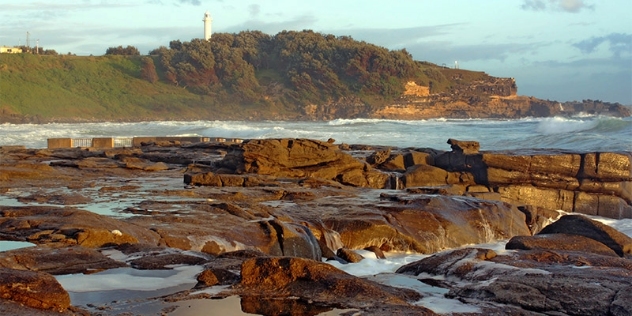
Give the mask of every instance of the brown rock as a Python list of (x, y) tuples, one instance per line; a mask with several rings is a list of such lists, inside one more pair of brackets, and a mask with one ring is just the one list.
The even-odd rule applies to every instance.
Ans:
[(608, 247), (616, 252), (620, 256), (632, 253), (632, 238), (618, 231), (611, 227), (581, 215), (565, 215), (555, 222), (542, 229), (538, 235), (547, 234), (567, 234), (583, 236), (597, 241), (604, 244)]
[(382, 164), (388, 160), (390, 158), (391, 154), (391, 150), (392, 149), (388, 148), (387, 149), (375, 151), (368, 157), (367, 158), (367, 162), (372, 165), (376, 166)]
[(615, 252), (602, 243), (598, 242), (593, 239), (577, 235), (559, 234), (539, 234), (535, 236), (516, 236), (509, 240), (505, 248), (508, 249), (518, 249), (527, 250), (538, 249), (542, 250), (546, 249), (553, 250), (567, 250), (593, 253), (602, 255), (613, 256), (618, 256)]
[(44, 206), (8, 207), (0, 206), (0, 234), (12, 240), (25, 241), (36, 243), (50, 243), (77, 244), (86, 247), (98, 248), (107, 245), (114, 245), (140, 242), (157, 244), (158, 236), (150, 230), (109, 217), (82, 210), (70, 208), (60, 208)]
[(498, 193), (500, 193), (503, 201), (518, 205), (531, 205), (535, 207), (539, 207), (550, 210), (562, 210), (566, 212), (573, 212), (574, 208), (574, 201), (575, 195), (573, 191), (557, 189), (540, 188), (530, 185), (511, 185), (511, 186), (498, 187)]
[(482, 162), (489, 168), (495, 168), (527, 174), (534, 173), (548, 175), (558, 175), (568, 177), (576, 177), (581, 167), (581, 156), (577, 154), (547, 151), (544, 155), (540, 152), (523, 150), (524, 151), (506, 152), (488, 152), (482, 153)]
[(404, 155), (400, 153), (401, 154), (391, 154), (391, 156), (383, 163), (378, 167), (383, 170), (396, 171), (403, 172), (405, 171), (407, 167), (405, 161)]
[[(455, 250), (439, 253), (418, 261), (407, 264), (397, 269), (395, 273), (418, 275), (424, 272), (433, 274), (450, 275), (456, 275), (462, 277), (473, 271), (475, 265), (467, 261), (477, 260), (482, 261), (492, 259), (496, 257), (496, 253), (492, 250), (488, 249), (474, 248), (464, 248)], [(465, 263), (456, 265), (454, 264), (463, 260)]]
[(60, 312), (67, 310), (70, 306), (70, 297), (53, 276), (44, 272), (26, 271), (0, 268), (0, 298), (13, 301), (18, 302), (27, 306), (42, 309), (48, 309)]
[(198, 283), (195, 287), (207, 287), (217, 285), (227, 285), (234, 284), (239, 282), (240, 277), (234, 273), (222, 268), (208, 268), (198, 275), (197, 279)]
[(582, 178), (590, 178), (611, 181), (630, 181), (632, 178), (632, 154), (628, 153), (622, 153), (606, 152), (604, 153), (591, 153), (585, 154), (583, 167), (581, 175)]
[(343, 248), (339, 248), (341, 249), (338, 249), (336, 255), (340, 258), (346, 261), (346, 262), (355, 263), (362, 261), (364, 257), (350, 249)]
[(332, 310), (335, 308), (326, 305), (328, 304), (318, 304), (314, 302), (307, 301), (290, 298), (285, 299), (281, 298), (271, 298), (259, 296), (246, 295), (241, 297), (241, 310), (245, 313), (260, 315), (297, 315), (301, 316), (318, 315)]
[(416, 165), (409, 168), (404, 174), (402, 178), (403, 184), (408, 188), (420, 186), (439, 186), (447, 184), (448, 172), (440, 168), (428, 165)]
[(501, 202), (479, 200), (474, 198), (426, 195), (393, 194), (376, 209), (366, 206), (338, 205), (337, 207), (346, 209), (344, 213), (319, 215), (325, 226), (338, 232), (342, 242), (346, 247), (353, 249), (361, 249), (368, 246), (388, 242), (394, 250), (424, 253), (433, 253), (448, 248), (471, 244), (490, 242), (496, 239), (505, 239), (517, 235), (530, 235), (524, 215), (516, 208)]
[(580, 179), (580, 185), (579, 190), (584, 192), (591, 193), (597, 193), (607, 195), (615, 195), (620, 197), (628, 203), (632, 204), (632, 181), (627, 181), (605, 182), (597, 180), (587, 179)]
[(303, 139), (266, 139), (264, 140), (249, 140), (243, 143), (239, 150), (234, 150), (225, 156), (223, 160), (218, 162), (219, 166), (233, 170), (237, 173), (255, 173), (261, 175), (270, 175), (276, 177), (292, 177), (299, 178), (310, 177), (331, 180), (341, 181), (350, 185), (377, 188), (384, 188), (388, 179), (388, 175), (382, 175), (361, 161), (342, 151), (336, 145), (315, 140)]
[(451, 149), (456, 152), (460, 152), (467, 155), (473, 154), (477, 154), (479, 152), (480, 146), (479, 142), (475, 141), (461, 141), (453, 139), (448, 139), (447, 143), (451, 145)]
[(416, 151), (407, 152), (404, 156), (405, 163), (405, 167), (408, 168), (412, 166), (420, 164), (424, 164), (433, 165), (434, 163), (434, 157), (432, 154), (425, 152)]
[(621, 258), (574, 251), (526, 250), (497, 255), (489, 250), (479, 249), (459, 249), (437, 254), (400, 268), (397, 272), (417, 275), (423, 272), (448, 277), (458, 285), (443, 283), (450, 289), (446, 297), (487, 308), (496, 304), (503, 312), (508, 305), (519, 307), (515, 314), (529, 314), (533, 313), (579, 315), (608, 315), (614, 310), (621, 311), (624, 316), (632, 304), (624, 299), (627, 294), (623, 294), (632, 284), (630, 276), (632, 265), (629, 260)]
[(376, 258), (381, 259), (386, 259), (386, 258), (383, 252), (379, 247), (375, 246), (369, 246), (371, 247), (366, 247), (365, 250), (371, 251), (375, 253), (376, 257)]
[(305, 226), (292, 223), (285, 223), (275, 219), (268, 222), (276, 231), (276, 235), (279, 239), (280, 248), (283, 256), (300, 257), (315, 260), (322, 260), (322, 253), (318, 241), (309, 228)]
[(581, 192), (577, 192), (575, 195), (574, 206), (575, 204), (574, 212), (589, 215), (596, 215), (615, 219), (632, 218), (632, 206), (622, 199), (616, 196), (611, 195), (595, 194)]
[(191, 185), (201, 185), (221, 187), (222, 183), (220, 176), (212, 172), (205, 173), (201, 173), (189, 174), (188, 173), (184, 175), (184, 183)]
[(172, 269), (167, 265), (197, 265), (202, 264), (208, 260), (205, 257), (189, 255), (180, 253), (166, 253), (168, 254), (150, 255), (146, 255), (140, 258), (133, 260), (129, 262), (134, 269), (145, 270)]
[(241, 271), (241, 287), (252, 295), (259, 293), (274, 293), (278, 297), (294, 296), (304, 300), (308, 299), (316, 304), (326, 304), (332, 306), (367, 308), (371, 306), (410, 306), (411, 312), (415, 311), (422, 315), (430, 311), (423, 309), (416, 309), (407, 302), (417, 300), (421, 297), (416, 291), (386, 286), (350, 275), (328, 264), (316, 261), (299, 258), (279, 257), (263, 257), (249, 259), (243, 263)]
[(42, 246), (17, 249), (9, 251), (0, 252), (0, 267), (22, 270), (28, 270), (46, 272), (55, 275), (81, 273), (91, 273), (97, 271), (126, 266), (126, 264), (121, 262), (116, 261), (107, 257), (97, 250), (81, 247), (54, 248)]
[(536, 234), (544, 227), (550, 223), (553, 219), (557, 219), (560, 215), (559, 212), (550, 210), (543, 208), (530, 205), (522, 205), (517, 208), (526, 215), (526, 222), (532, 234)]

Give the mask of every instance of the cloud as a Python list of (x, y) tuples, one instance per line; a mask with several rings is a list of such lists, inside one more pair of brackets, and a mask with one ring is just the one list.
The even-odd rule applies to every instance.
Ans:
[(252, 4), (248, 6), (248, 11), (251, 17), (254, 18), (258, 16), (261, 10), (260, 6), (256, 4)]
[(628, 53), (632, 51), (632, 34), (615, 33), (611, 33), (605, 36), (593, 37), (573, 44), (571, 45), (577, 48), (584, 54), (589, 54), (595, 51), (597, 47), (604, 43), (609, 43), (609, 49), (615, 57), (619, 58), (623, 54)]
[(178, 0), (179, 3), (184, 4), (190, 4), (196, 6), (200, 6), (201, 4), (202, 3), (198, 0)]
[(268, 34), (275, 34), (284, 30), (299, 30), (310, 29), (317, 21), (316, 17), (310, 14), (297, 16), (292, 19), (283, 21), (267, 22), (257, 19), (252, 19), (240, 24), (231, 26), (230, 28), (225, 29), (225, 32), (232, 33), (237, 33), (246, 30), (258, 30)]
[(478, 44), (468, 45), (456, 45), (451, 42), (429, 41), (407, 46), (406, 50), (411, 53), (416, 60), (423, 60), (439, 64), (444, 63), (451, 64), (455, 61), (463, 62), (498, 61), (502, 62), (513, 56), (523, 56), (532, 52), (536, 52), (543, 47), (551, 44), (545, 42), (523, 43)]
[(357, 29), (335, 30), (326, 31), (329, 33), (337, 35), (343, 35), (350, 36), (357, 40), (363, 40), (378, 45), (385, 46), (390, 48), (395, 47), (406, 47), (417, 44), (421, 39), (439, 35), (445, 35), (451, 33), (455, 27), (465, 25), (461, 23), (455, 23), (451, 24), (447, 24), (430, 26), (423, 26), (406, 28), (392, 29)]
[(589, 5), (583, 0), (523, 0), (522, 9), (527, 10), (540, 11), (551, 10), (564, 11), (562, 12), (575, 13), (582, 11), (580, 10), (586, 9), (593, 10), (595, 5)]

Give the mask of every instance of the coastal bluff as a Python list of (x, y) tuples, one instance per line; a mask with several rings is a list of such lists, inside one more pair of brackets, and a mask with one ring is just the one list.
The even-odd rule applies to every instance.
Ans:
[[(163, 138), (128, 147), (110, 148), (87, 147), (35, 149), (13, 146), (0, 147), (0, 227), (0, 241), (29, 242), (36, 246), (0, 252), (0, 311), (15, 314), (50, 311), (70, 314), (127, 310), (141, 313), (151, 306), (175, 308), (175, 303), (239, 295), (242, 311), (261, 315), (290, 314), (318, 314), (338, 308), (369, 314), (436, 315), (433, 311), (417, 303), (430, 294), (384, 284), (379, 276), (355, 277), (322, 261), (332, 260), (345, 264), (366, 260), (357, 251), (367, 251), (377, 258), (404, 252), (428, 255), (389, 274), (446, 294), (442, 299), (457, 300), (482, 314), (630, 314), (632, 307), (628, 289), (632, 288), (632, 238), (585, 215), (622, 219), (632, 219), (632, 152), (582, 152), (530, 149), (481, 151), (477, 141), (448, 139), (445, 149), (387, 147), (298, 138), (248, 139), (238, 142), (206, 141), (200, 142)], [(198, 272), (190, 288), (181, 288), (149, 298), (131, 298), (77, 306), (69, 300), (52, 276), (122, 269), (161, 271), (183, 266), (195, 267)], [(470, 246), (508, 239), (508, 254)], [(29, 282), (48, 295), (36, 301), (24, 290), (13, 285)], [(64, 303), (53, 303), (61, 296)]]
[[(28, 54), (6, 54), (0, 61), (0, 90), (4, 93), (0, 109), (0, 123), (95, 122), (229, 120), (259, 121), (264, 120), (306, 121), (365, 118), (411, 120), (438, 118), (472, 118), (515, 119), (529, 117), (573, 116), (582, 114), (627, 117), (631, 115), (630, 108), (622, 104), (595, 100), (559, 102), (519, 94), (519, 84), (512, 78), (494, 77), (480, 71), (448, 68), (425, 62), (415, 61), (403, 51), (391, 51), (361, 42), (351, 43), (326, 40), (332, 51), (339, 50), (339, 54), (322, 54), (323, 59), (308, 70), (298, 66), (312, 64), (312, 51), (302, 52), (296, 47), (277, 49), (262, 55), (271, 60), (252, 65), (250, 60), (224, 54), (242, 48), (229, 46), (225, 49), (211, 50), (207, 40), (171, 49), (164, 48), (150, 56), (40, 56)], [(159, 81), (151, 82), (143, 79), (141, 66), (150, 61), (158, 65)], [(282, 36), (303, 37), (306, 44), (322, 36), (308, 32), (292, 32)], [(216, 63), (211, 60), (229, 60), (236, 57), (235, 66), (243, 69), (222, 69), (224, 63)], [(232, 39), (232, 35), (223, 35), (227, 41), (217, 39), (223, 44), (244, 42)], [(182, 58), (195, 60), (202, 56), (207, 59), (191, 63), (182, 62)], [(274, 56), (282, 50), (294, 57)], [(210, 64), (215, 64), (215, 69), (195, 68)], [(380, 65), (365, 62), (372, 59), (382, 61)], [(283, 40), (278, 45), (290, 44), (295, 40)], [(212, 50), (217, 56), (206, 55)], [(233, 77), (240, 74), (248, 78)]]

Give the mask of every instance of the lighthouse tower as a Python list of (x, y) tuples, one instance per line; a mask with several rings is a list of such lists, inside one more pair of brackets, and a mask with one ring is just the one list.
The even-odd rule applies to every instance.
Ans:
[(204, 16), (203, 23), (204, 21), (204, 38), (205, 40), (209, 40), (211, 37), (212, 33), (211, 29), (212, 25), (212, 20), (209, 12), (207, 11)]

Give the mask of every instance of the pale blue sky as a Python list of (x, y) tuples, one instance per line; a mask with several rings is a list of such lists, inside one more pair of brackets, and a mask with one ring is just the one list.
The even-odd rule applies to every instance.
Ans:
[(347, 0), (296, 1), (286, 0), (259, 1), (251, 0), (140, 0), (136, 1), (0, 0), (0, 45), (25, 45), (27, 30), (33, 47), (38, 39), (41, 46), (64, 54), (70, 52), (79, 55), (103, 55), (108, 47), (134, 45), (144, 54), (175, 39), (186, 41), (203, 37), (203, 15), (208, 9), (213, 17), (213, 31), (234, 33), (244, 30), (260, 30), (272, 35), (284, 30), (301, 30), (308, 29), (327, 34), (344, 35), (392, 49), (406, 48), (415, 59), (453, 66), (457, 60), (460, 68), (483, 71), (495, 76), (516, 78), (520, 94), (561, 101), (591, 99), (632, 104), (632, 0), (413, 0), (369, 1)]

